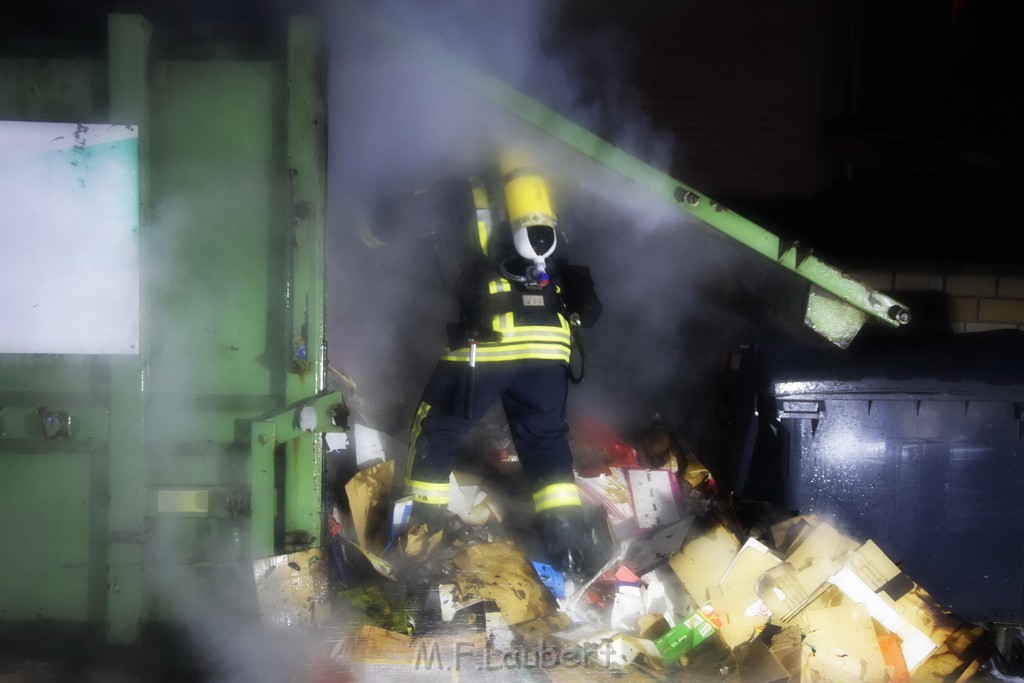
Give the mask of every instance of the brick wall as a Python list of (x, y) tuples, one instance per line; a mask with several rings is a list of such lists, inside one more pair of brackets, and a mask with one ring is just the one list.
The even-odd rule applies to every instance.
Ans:
[(1024, 274), (1000, 272), (984, 267), (949, 267), (898, 267), (873, 266), (847, 269), (849, 275), (879, 290), (899, 298), (902, 293), (931, 293), (944, 302), (944, 311), (952, 331), (959, 333), (1006, 329), (1024, 329)]
[[(842, 69), (849, 28), (844, 23), (850, 14), (839, 5), (788, 0), (774, 3), (741, 3), (737, 0), (713, 3), (655, 3), (643, 8), (649, 55), (637, 74), (658, 124), (672, 128), (679, 143), (672, 171), (700, 191), (716, 197), (811, 197), (836, 178), (841, 166), (822, 155), (820, 133), (824, 125), (842, 111), (846, 82)], [(623, 12), (639, 11), (628, 5)]]

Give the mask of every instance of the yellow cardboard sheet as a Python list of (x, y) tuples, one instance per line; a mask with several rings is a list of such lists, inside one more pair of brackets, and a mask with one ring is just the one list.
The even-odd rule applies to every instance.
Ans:
[(358, 472), (344, 487), (349, 501), (357, 544), (363, 549), (378, 555), (385, 546), (390, 524), (390, 513), (389, 498), (394, 478), (395, 463), (392, 459)]
[(708, 589), (708, 596), (723, 622), (720, 632), (726, 643), (732, 648), (750, 640), (770, 618), (771, 613), (755, 591), (757, 580), (767, 571), (782, 562), (767, 546), (750, 537), (739, 550), (718, 585)]
[(808, 683), (886, 683), (889, 675), (878, 642), (872, 618), (867, 609), (860, 605), (844, 605), (844, 606), (807, 610), (801, 615), (805, 628), (804, 649), (807, 654), (802, 671), (801, 681)]
[(680, 551), (668, 561), (671, 567), (691, 596), (698, 604), (702, 604), (708, 600), (708, 589), (713, 586), (717, 586), (739, 552), (740, 544), (735, 536), (720, 524), (715, 524), (684, 543)]
[(519, 549), (506, 542), (471, 544), (452, 560), (453, 578), (463, 602), (482, 600), (493, 601), (508, 624), (513, 626), (549, 616), (557, 610), (557, 605), (552, 595), (541, 582), (529, 560)]

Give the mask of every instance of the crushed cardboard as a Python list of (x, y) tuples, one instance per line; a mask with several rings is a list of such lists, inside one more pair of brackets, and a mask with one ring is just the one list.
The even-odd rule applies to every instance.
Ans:
[(810, 681), (830, 681), (856, 683), (885, 683), (889, 676), (878, 642), (871, 616), (862, 605), (845, 605), (836, 607), (807, 610), (804, 643), (806, 657), (803, 666), (803, 678)]
[(678, 479), (673, 471), (665, 469), (627, 469), (626, 474), (634, 515), (638, 528), (642, 531), (648, 531), (676, 523), (684, 517), (683, 501)]
[(552, 616), (556, 610), (556, 604), (552, 595), (543, 585), (527, 557), (518, 549), (506, 542), (469, 545), (452, 560), (453, 578), (463, 600), (492, 600), (508, 623), (512, 626), (537, 619)]
[(749, 641), (761, 627), (768, 622), (771, 614), (764, 602), (755, 591), (756, 580), (765, 573), (782, 562), (767, 546), (750, 537), (736, 555), (717, 586), (708, 587), (709, 599), (722, 619), (721, 635), (729, 647), (736, 647)]
[(356, 539), (360, 547), (376, 554), (383, 550), (387, 542), (389, 525), (388, 524), (390, 506), (388, 500), (394, 480), (395, 464), (394, 460), (387, 460), (360, 471), (344, 486), (348, 498)]
[(504, 508), (500, 501), (493, 496), (487, 491), (481, 477), (468, 473), (456, 471), (450, 475), (448, 510), (459, 517), (464, 523), (472, 525), (483, 525), (493, 521), (501, 523), (505, 516)]
[[(442, 558), (440, 579), (416, 589), (430, 593), (446, 632), (415, 623), (411, 636), (365, 627), (338, 646), (337, 656), (356, 663), (385, 663), (404, 677), (417, 671), (417, 656), (470, 645), (476, 655), (517, 653), (558, 643), (554, 653), (559, 665), (545, 671), (550, 680), (594, 680), (612, 672), (617, 680), (657, 678), (711, 672), (733, 681), (790, 681), (797, 683), (858, 681), (963, 680), (977, 672), (986, 659), (986, 630), (962, 623), (901, 571), (871, 539), (859, 542), (813, 514), (794, 516), (769, 528), (743, 529), (727, 498), (719, 496), (709, 471), (662, 426), (650, 432), (637, 453), (592, 425), (584, 440), (590, 467), (575, 478), (587, 509), (604, 513), (613, 546), (602, 569), (591, 577), (554, 576), (549, 566), (528, 556), (510, 539), (490, 534), (506, 519), (479, 477), (460, 471), (452, 474), (449, 509), (467, 529), (487, 526), (486, 533), (455, 535), (402, 525), (408, 506), (392, 500), (395, 464), (390, 458), (361, 470), (345, 487), (351, 505), (350, 535), (382, 579), (400, 583), (406, 573)], [(295, 579), (282, 569), (269, 558), (263, 565), (263, 579), (280, 583)], [(605, 660), (585, 666), (564, 666), (573, 656), (601, 649)], [(291, 621), (311, 620), (307, 601)], [(281, 615), (282, 607), (263, 601), (261, 607)], [(306, 595), (292, 588), (293, 597)]]
[(738, 676), (740, 683), (780, 683), (789, 681), (791, 674), (768, 646), (758, 641), (753, 641), (737, 647), (732, 651), (736, 660)]

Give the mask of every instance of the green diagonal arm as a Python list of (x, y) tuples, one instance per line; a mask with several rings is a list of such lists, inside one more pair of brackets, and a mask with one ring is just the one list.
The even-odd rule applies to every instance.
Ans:
[[(868, 316), (896, 328), (911, 320), (908, 307), (889, 296), (866, 285), (821, 261), (798, 243), (788, 243), (755, 223), (727, 209), (717, 202), (617, 147), (505, 83), (465, 63), (364, 8), (359, 2), (351, 2), (352, 17), (395, 49), (402, 50), (418, 62), (436, 70), (450, 80), (510, 113), (670, 203), (714, 229), (797, 274), (838, 301), (831, 311), (833, 317), (848, 310), (851, 319), (862, 322)], [(824, 335), (831, 338), (824, 326), (815, 325), (808, 312), (808, 323)], [(852, 335), (846, 334), (844, 338), (831, 340), (844, 346)]]

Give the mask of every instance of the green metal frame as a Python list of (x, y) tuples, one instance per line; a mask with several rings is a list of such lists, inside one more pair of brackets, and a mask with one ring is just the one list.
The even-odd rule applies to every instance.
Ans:
[[(275, 536), (276, 504), (277, 494), (275, 478), (275, 453), (280, 446), (291, 444), (306, 444), (305, 452), (296, 445), (291, 453), (303, 452), (309, 457), (322, 452), (321, 437), (323, 432), (344, 430), (335, 425), (335, 415), (338, 406), (344, 404), (344, 397), (338, 392), (330, 392), (277, 414), (252, 423), (250, 470), (252, 498), (251, 511), (250, 553), (253, 558), (269, 557), (283, 550), (282, 541)], [(312, 541), (321, 539), (320, 516), (322, 500), (317, 496), (315, 500), (311, 492), (320, 490), (320, 473), (316, 472), (316, 483), (291, 494), (299, 499), (290, 509), (306, 513), (310, 522), (303, 526), (288, 527), (294, 537), (296, 530)], [(304, 408), (313, 408), (316, 416), (316, 425), (308, 432), (299, 428), (299, 413)], [(312, 470), (316, 466), (307, 464), (304, 468), (290, 468), (299, 472)], [(286, 470), (294, 457), (286, 455)]]
[(788, 242), (753, 222), (731, 211), (718, 202), (615, 146), (543, 104), (501, 81), (459, 60), (449, 53), (417, 37), (369, 10), (360, 2), (353, 0), (346, 5), (354, 19), (395, 50), (439, 73), (449, 80), (528, 123), (555, 139), (648, 191), (711, 228), (799, 276), (818, 289), (817, 297), (828, 296), (837, 301), (826, 310), (814, 304), (807, 309), (805, 322), (834, 343), (844, 347), (868, 317), (897, 328), (910, 320), (910, 308), (891, 297), (868, 286), (820, 260), (798, 242)]
[[(326, 382), (326, 330), (325, 317), (326, 263), (325, 116), (321, 78), (323, 53), (318, 27), (311, 18), (304, 17), (291, 20), (288, 32), (287, 83), (287, 161), (291, 192), (289, 212), (292, 228), (292, 279), (290, 288), (293, 340), (292, 370), (286, 382), (286, 398), (289, 404), (322, 393)], [(322, 440), (318, 434), (298, 433), (288, 439), (285, 472), (284, 526), (286, 536), (322, 540), (322, 481), (323, 459)]]
[[(144, 585), (142, 568), (145, 524), (145, 461), (140, 455), (145, 452), (143, 428), (144, 422), (143, 394), (146, 368), (143, 361), (148, 342), (143, 331), (138, 355), (111, 357), (110, 445), (108, 470), (110, 497), (109, 509), (108, 594), (106, 611), (107, 637), (110, 642), (130, 642), (138, 635), (139, 616), (143, 613)], [(110, 118), (112, 122), (135, 124), (139, 126), (139, 180), (140, 226), (146, 226), (150, 194), (149, 182), (150, 104), (148, 77), (152, 26), (138, 15), (114, 14), (108, 18)], [(146, 303), (141, 299), (140, 330), (146, 331)]]
[[(0, 354), (0, 512), (5, 512), (0, 531), (26, 559), (0, 569), (0, 631), (20, 637), (28, 620), (42, 629), (71, 624), (83, 635), (110, 643), (134, 643), (144, 622), (174, 617), (155, 579), (168, 568), (195, 581), (237, 581), (238, 562), (271, 555), (300, 539), (307, 544), (322, 543), (322, 432), (343, 429), (333, 424), (343, 397), (326, 391), (325, 310), (326, 175), (321, 37), (316, 23), (305, 17), (289, 21), (286, 53), (265, 59), (172, 59), (152, 54), (152, 28), (141, 15), (115, 14), (108, 17), (107, 59), (38, 60), (0, 55), (0, 113), (13, 120), (125, 123), (138, 126), (140, 345), (136, 355)], [(71, 415), (72, 430), (50, 439), (40, 430), (42, 406)], [(318, 419), (310, 432), (297, 428), (301, 408), (312, 407)]]

